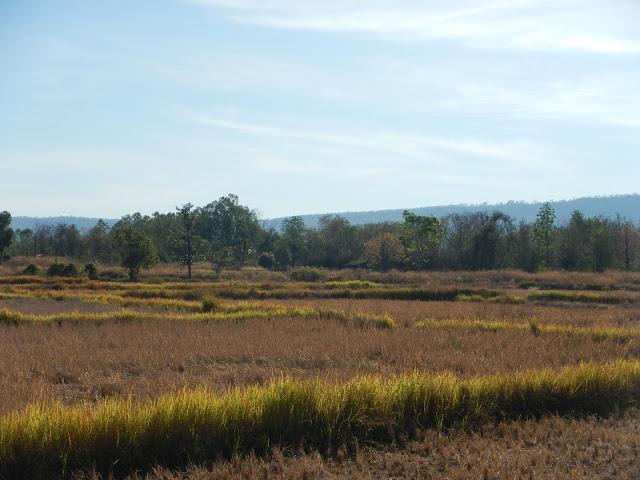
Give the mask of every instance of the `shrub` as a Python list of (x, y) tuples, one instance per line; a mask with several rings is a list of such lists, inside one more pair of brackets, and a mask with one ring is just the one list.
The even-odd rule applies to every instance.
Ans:
[(93, 263), (89, 262), (84, 267), (83, 271), (87, 274), (89, 279), (94, 280), (98, 278), (98, 274), (96, 266)]
[(28, 275), (37, 275), (41, 272), (38, 266), (32, 263), (23, 269), (23, 274)]
[(273, 253), (271, 252), (263, 252), (258, 259), (258, 265), (266, 269), (273, 269), (275, 265), (275, 258)]
[(290, 271), (289, 274), (290, 278), (295, 281), (318, 282), (324, 280), (327, 276), (325, 272), (316, 268), (306, 267), (304, 268), (298, 268)]
[(206, 313), (209, 312), (213, 312), (220, 311), (223, 305), (222, 301), (218, 298), (214, 297), (205, 297), (202, 302), (202, 312)]
[(68, 264), (64, 264), (56, 262), (48, 267), (47, 271), (47, 275), (50, 276), (74, 277), (78, 276), (78, 271), (75, 264), (70, 263)]

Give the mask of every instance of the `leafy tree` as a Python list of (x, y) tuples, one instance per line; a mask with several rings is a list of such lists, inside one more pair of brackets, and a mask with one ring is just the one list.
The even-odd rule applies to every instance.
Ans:
[(385, 271), (401, 265), (404, 259), (404, 252), (402, 243), (397, 235), (392, 233), (384, 233), (366, 242), (364, 246), (364, 257), (371, 267)]
[(12, 244), (10, 250), (13, 255), (21, 255), (26, 256), (35, 255), (34, 246), (34, 235), (32, 230), (28, 228), (23, 229), (14, 229), (14, 239)]
[(13, 238), (13, 231), (10, 227), (12, 219), (10, 213), (6, 211), (2, 211), (4, 212), (0, 212), (0, 264), (5, 258), (5, 250), (11, 245)]
[(545, 202), (542, 206), (539, 211), (534, 227), (534, 236), (537, 248), (544, 260), (545, 267), (548, 271), (551, 265), (551, 251), (554, 231), (555, 211), (549, 202)]
[(590, 223), (580, 211), (574, 211), (567, 226), (559, 231), (559, 247), (560, 265), (563, 269), (570, 270), (587, 270), (591, 268), (591, 263), (589, 259), (590, 244), (591, 240)]
[(305, 246), (304, 237), (305, 227), (304, 220), (299, 216), (292, 216), (284, 219), (281, 224), (282, 235), (288, 246), (291, 259), (290, 264), (294, 266), (300, 262), (304, 254)]
[(232, 250), (230, 247), (223, 247), (211, 250), (209, 258), (215, 273), (217, 279), (219, 278), (222, 270), (227, 267), (234, 263), (234, 258)]
[(616, 243), (618, 252), (618, 256), (621, 260), (621, 264), (625, 270), (631, 270), (637, 256), (638, 248), (640, 241), (640, 236), (638, 232), (631, 221), (624, 220), (616, 233)]
[(199, 209), (197, 220), (194, 225), (194, 231), (209, 242), (212, 252), (225, 248), (230, 252), (235, 262), (239, 264), (244, 264), (251, 258), (255, 259), (260, 228), (256, 212), (240, 204), (237, 196), (230, 194)]
[(275, 258), (273, 252), (262, 252), (258, 258), (258, 265), (266, 269), (273, 269), (275, 265)]
[(594, 218), (590, 220), (591, 240), (591, 247), (592, 269), (597, 272), (601, 272), (612, 266), (614, 255), (613, 240), (609, 221), (602, 218)]
[(110, 229), (107, 223), (100, 219), (88, 232), (86, 236), (87, 251), (90, 258), (98, 260), (102, 262), (106, 262), (110, 261), (112, 257), (111, 246), (109, 238), (109, 231)]
[(400, 226), (400, 237), (407, 259), (414, 268), (422, 269), (427, 267), (435, 255), (435, 251), (442, 241), (443, 233), (443, 229), (439, 220), (433, 216), (420, 216), (406, 210), (403, 213), (404, 222)]
[(344, 217), (327, 215), (320, 218), (319, 225), (319, 239), (321, 243), (322, 257), (321, 265), (327, 267), (339, 268), (360, 256), (362, 247), (357, 238), (357, 230)]
[(533, 229), (532, 225), (522, 222), (521, 222), (514, 236), (514, 240), (515, 244), (514, 249), (514, 259), (513, 266), (519, 269), (529, 272), (535, 272), (539, 264), (539, 258), (533, 240)]
[(141, 269), (150, 267), (157, 262), (157, 258), (154, 246), (149, 236), (145, 233), (136, 229), (128, 224), (124, 224), (116, 228), (113, 234), (113, 240), (116, 250), (119, 254), (122, 266), (128, 270), (129, 280), (133, 281), (137, 280)]
[(292, 265), (292, 255), (287, 241), (283, 239), (280, 239), (275, 243), (274, 256), (275, 265), (279, 268), (284, 270), (285, 269)]
[(510, 240), (513, 234), (513, 223), (511, 217), (501, 212), (494, 212), (491, 216), (484, 214), (481, 217), (482, 221), (479, 227), (474, 233), (471, 239), (471, 247), (469, 261), (470, 267), (475, 270), (483, 270), (501, 268), (506, 268), (510, 254), (509, 248), (512, 243)]

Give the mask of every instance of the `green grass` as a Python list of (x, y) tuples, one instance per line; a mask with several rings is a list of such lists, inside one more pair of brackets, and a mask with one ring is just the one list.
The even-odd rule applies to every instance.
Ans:
[(335, 384), (319, 380), (279, 380), (267, 386), (232, 390), (222, 396), (203, 390), (167, 395), (155, 401), (137, 405), (121, 400), (108, 401), (95, 407), (86, 406), (66, 407), (60, 404), (32, 406), (23, 411), (0, 418), (0, 478), (68, 478), (75, 470), (95, 471), (105, 475), (123, 476), (134, 470), (147, 471), (159, 464), (172, 468), (251, 453), (264, 454), (275, 448), (325, 449), (356, 440), (360, 443), (384, 443), (412, 433), (418, 428), (445, 428), (456, 425), (476, 426), (483, 423), (553, 414), (569, 415), (604, 414), (636, 404), (640, 398), (640, 362), (618, 361), (604, 364), (585, 364), (556, 371), (548, 369), (461, 380), (449, 374), (435, 376), (421, 373), (391, 378), (365, 377)]

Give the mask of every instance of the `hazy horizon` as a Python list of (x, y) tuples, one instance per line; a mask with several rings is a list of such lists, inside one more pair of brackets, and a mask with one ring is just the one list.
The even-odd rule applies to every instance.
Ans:
[(608, 195), (637, 191), (640, 143), (640, 4), (634, 1), (520, 0), (513, 2), (384, 0), (315, 2), (236, 0), (80, 1), (40, 2), (27, 0), (0, 4), (0, 68), (4, 74), (0, 98), (0, 207), (21, 216), (71, 215), (113, 218), (132, 212), (168, 211), (183, 203), (203, 204), (232, 192), (266, 218), (316, 212), (366, 211), (432, 205), (494, 203)]

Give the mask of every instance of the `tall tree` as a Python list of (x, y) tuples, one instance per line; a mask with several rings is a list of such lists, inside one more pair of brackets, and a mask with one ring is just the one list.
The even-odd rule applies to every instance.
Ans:
[(10, 227), (12, 219), (10, 212), (4, 211), (0, 213), (0, 264), (5, 258), (5, 250), (11, 245), (13, 237), (13, 231)]
[(404, 222), (400, 225), (400, 239), (403, 245), (405, 253), (411, 265), (415, 268), (422, 269), (427, 267), (435, 254), (435, 249), (441, 244), (443, 233), (443, 229), (439, 220), (433, 216), (420, 216), (406, 210), (403, 213)]
[(126, 223), (114, 229), (113, 234), (115, 247), (120, 257), (121, 265), (128, 270), (129, 280), (136, 281), (142, 268), (147, 268), (153, 265), (157, 262), (157, 258), (154, 246), (149, 236), (145, 233), (136, 229), (130, 225)]
[(294, 266), (299, 263), (303, 255), (304, 247), (304, 237), (305, 227), (304, 220), (299, 215), (282, 219), (281, 227), (282, 235), (288, 246), (290, 253), (291, 260), (290, 264)]
[(549, 270), (551, 263), (551, 251), (553, 239), (555, 218), (555, 211), (549, 202), (545, 202), (538, 212), (536, 221), (534, 225), (534, 237), (538, 248), (542, 255), (541, 255), (544, 260), (545, 269)]

